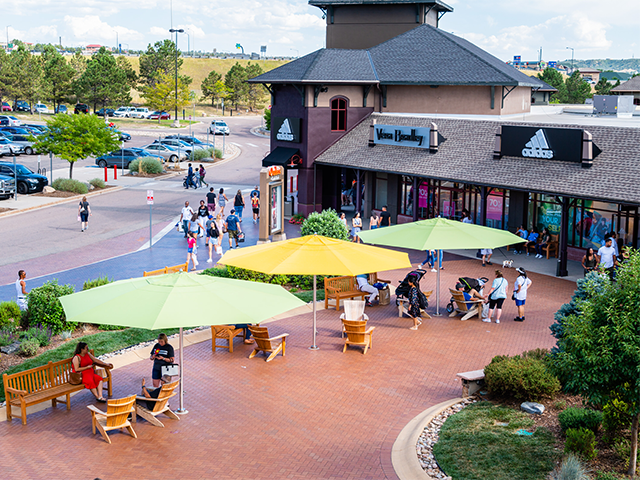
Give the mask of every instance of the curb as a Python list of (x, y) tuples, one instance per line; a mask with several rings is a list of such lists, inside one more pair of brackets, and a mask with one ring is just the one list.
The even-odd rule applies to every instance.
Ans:
[[(266, 138), (266, 139), (270, 138), (270, 131), (265, 130), (264, 131), (262, 126), (260, 127), (255, 127), (251, 129), (250, 128), (250, 133), (255, 136), (257, 136), (261, 138)], [(266, 133), (261, 133), (261, 132), (265, 132)]]
[(441, 403), (431, 407), (412, 419), (400, 432), (393, 445), (391, 455), (391, 459), (394, 470), (397, 476), (402, 480), (436, 480), (425, 472), (419, 463), (416, 451), (416, 444), (425, 427), (437, 416), (446, 409), (464, 400), (463, 398), (456, 398)]

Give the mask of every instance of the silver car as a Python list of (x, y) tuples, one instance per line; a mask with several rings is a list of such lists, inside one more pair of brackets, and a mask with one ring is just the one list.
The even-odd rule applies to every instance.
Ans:
[(24, 148), (22, 145), (13, 142), (8, 138), (4, 136), (0, 136), (0, 145), (5, 146), (9, 149), (9, 152), (5, 154), (3, 150), (2, 155), (19, 155), (24, 153)]
[(32, 137), (27, 136), (23, 135), (13, 135), (10, 140), (12, 143), (17, 144), (22, 146), (24, 153), (28, 155), (32, 155), (36, 153), (34, 146), (34, 142), (32, 141)]
[(190, 156), (194, 148), (190, 145), (180, 140), (174, 139), (163, 139), (154, 141), (154, 144), (160, 144), (170, 146), (174, 148), (178, 151), (180, 155), (185, 155)]
[(166, 160), (172, 162), (182, 161), (187, 159), (187, 155), (185, 151), (181, 151), (174, 147), (167, 145), (157, 143), (153, 143), (139, 147), (157, 155), (162, 156)]

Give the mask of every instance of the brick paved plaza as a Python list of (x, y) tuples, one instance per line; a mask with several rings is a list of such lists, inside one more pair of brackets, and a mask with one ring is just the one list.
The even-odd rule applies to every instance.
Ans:
[[(91, 420), (86, 405), (94, 403), (88, 391), (74, 396), (70, 413), (61, 405), (28, 416), (28, 426), (22, 426), (19, 419), (0, 424), (2, 478), (93, 479), (111, 480), (156, 478), (209, 479), (269, 478), (368, 479), (397, 478), (391, 465), (391, 448), (398, 433), (410, 419), (436, 403), (459, 396), (461, 389), (455, 373), (482, 368), (496, 354), (516, 354), (525, 350), (554, 345), (548, 329), (559, 306), (568, 301), (575, 287), (574, 282), (532, 273), (533, 284), (529, 296), (525, 323), (514, 323), (515, 305), (507, 300), (501, 325), (481, 323), (477, 318), (465, 322), (445, 316), (425, 321), (418, 331), (410, 331), (411, 320), (398, 318), (393, 299), (390, 306), (367, 308), (370, 324), (376, 326), (372, 349), (364, 356), (361, 349), (351, 348), (343, 355), (339, 316), (335, 309), (318, 312), (318, 351), (309, 351), (312, 339), (311, 313), (269, 324), (271, 334), (289, 333), (286, 358), (279, 356), (267, 365), (261, 357), (248, 360), (252, 347), (237, 341), (233, 354), (219, 350), (213, 355), (209, 341), (187, 347), (184, 353), (186, 414), (180, 422), (166, 419), (164, 429), (152, 426), (140, 419), (135, 427), (139, 439), (112, 431), (112, 446), (91, 433)], [(493, 269), (482, 268), (479, 261), (446, 254), (441, 280), (441, 311), (449, 300), (448, 289), (458, 276), (493, 276)], [(142, 376), (150, 380), (151, 363), (145, 360), (114, 370), (114, 398), (138, 392)], [(436, 274), (429, 272), (422, 281), (422, 290), (433, 289)], [(385, 273), (396, 285), (408, 270)], [(514, 270), (504, 271), (511, 288), (516, 275)], [(411, 254), (413, 264), (423, 259), (418, 251)], [(175, 397), (171, 406), (178, 407)]]

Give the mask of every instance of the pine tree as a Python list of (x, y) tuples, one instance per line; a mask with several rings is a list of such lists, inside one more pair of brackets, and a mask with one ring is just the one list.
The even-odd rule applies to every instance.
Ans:
[(204, 100), (210, 98), (212, 107), (214, 106), (215, 99), (217, 98), (216, 85), (221, 79), (223, 76), (215, 71), (211, 71), (207, 77), (202, 81), (201, 85), (202, 95), (201, 100)]

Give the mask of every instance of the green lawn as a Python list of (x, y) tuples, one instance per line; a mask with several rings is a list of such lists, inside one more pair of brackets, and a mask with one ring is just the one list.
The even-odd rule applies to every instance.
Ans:
[(440, 432), (439, 440), (434, 447), (434, 455), (446, 474), (457, 480), (544, 480), (554, 467), (554, 460), (560, 455), (554, 448), (555, 439), (550, 431), (539, 427), (532, 436), (519, 435), (515, 432), (520, 429), (530, 429), (534, 422), (530, 415), (507, 407), (497, 406), (487, 402), (480, 402), (469, 406), (447, 419)]
[[(107, 331), (70, 340), (56, 348), (47, 351), (41, 355), (29, 359), (19, 365), (10, 368), (3, 373), (11, 374), (44, 365), (50, 361), (55, 362), (72, 356), (76, 346), (81, 341), (86, 342), (91, 350), (92, 348), (96, 356), (115, 351), (155, 339), (160, 332), (160, 330), (155, 331), (136, 328), (129, 328), (125, 330), (115, 331)], [(0, 384), (0, 402), (5, 400), (4, 384)], [(161, 331), (169, 335), (179, 332), (179, 329), (167, 329)]]
[[(305, 290), (307, 291), (302, 291), (291, 293), (297, 297), (301, 300), (307, 303), (313, 301), (313, 290)], [(317, 289), (316, 300), (319, 301), (324, 301), (324, 289)]]

